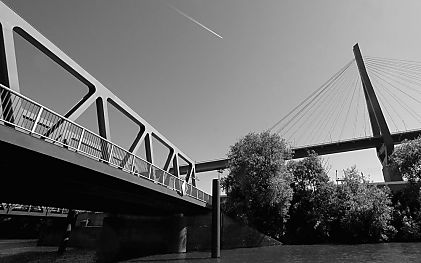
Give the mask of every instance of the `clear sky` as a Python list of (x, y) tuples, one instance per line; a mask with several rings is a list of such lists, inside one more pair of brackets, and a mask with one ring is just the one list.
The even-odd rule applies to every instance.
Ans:
[[(126, 103), (195, 161), (224, 158), (230, 146), (250, 131), (260, 132), (269, 128), (353, 58), (352, 47), (358, 41), (364, 55), (421, 61), (421, 1), (367, 0), (270, 1), (222, 0), (121, 0), (71, 0), (2, 0)], [(70, 90), (60, 90), (60, 80), (52, 76), (53, 68), (41, 58), (26, 56), (24, 44), (18, 44), (24, 51), (18, 51), (18, 59), (27, 62), (53, 80), (37, 79), (36, 72), (30, 77), (20, 76), (30, 89), (31, 78), (50, 92), (41, 96), (60, 112), (72, 105)], [(327, 156), (333, 174), (354, 164), (374, 181), (382, 180), (380, 164), (373, 149), (354, 153)], [(112, 140), (125, 146), (134, 133), (116, 121), (112, 129)], [(199, 185), (209, 191), (211, 178), (217, 176), (216, 172), (199, 175)], [(173, 6), (223, 37), (217, 36), (176, 11)]]

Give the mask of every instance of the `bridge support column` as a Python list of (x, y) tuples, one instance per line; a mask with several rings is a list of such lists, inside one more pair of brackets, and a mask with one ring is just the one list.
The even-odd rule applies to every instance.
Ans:
[(362, 83), (365, 98), (369, 115), (370, 124), (372, 128), (373, 136), (381, 136), (383, 141), (376, 148), (378, 157), (383, 166), (383, 170), (384, 180), (387, 182), (395, 179), (396, 175), (393, 175), (393, 169), (390, 168), (388, 164), (388, 160), (390, 156), (394, 150), (394, 142), (385, 119), (381, 108), (374, 90), (370, 79), (365, 66), (362, 55), (359, 48), (358, 44), (355, 44), (353, 48), (355, 58), (360, 75)]
[(169, 216), (143, 216), (111, 215), (104, 218), (102, 231), (100, 235), (97, 250), (98, 262), (114, 262), (121, 259), (125, 259), (155, 254), (174, 253), (185, 253), (187, 245), (187, 225), (185, 216), (182, 213)]
[(58, 250), (58, 254), (61, 255), (64, 253), (67, 247), (70, 237), (73, 228), (74, 228), (76, 220), (77, 220), (77, 214), (75, 210), (71, 209), (69, 209), (69, 210), (66, 221), (66, 229), (62, 239), (59, 246)]
[(385, 183), (386, 182), (403, 181), (402, 177), (398, 172), (394, 166), (390, 165), (384, 165), (382, 169)]
[(212, 258), (219, 258), (220, 256), (220, 251), (221, 229), (221, 225), (220, 202), (220, 180), (218, 179), (213, 179), (212, 192), (212, 233), (211, 254)]

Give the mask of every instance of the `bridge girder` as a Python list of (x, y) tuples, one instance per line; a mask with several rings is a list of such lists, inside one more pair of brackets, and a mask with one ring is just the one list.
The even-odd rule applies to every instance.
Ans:
[[(293, 153), (293, 159), (297, 159), (306, 157), (309, 151), (315, 151), (319, 155), (325, 155), (345, 152), (373, 148), (375, 148), (384, 141), (380, 136), (377, 137), (371, 137), (355, 139), (350, 140), (318, 145), (306, 146), (294, 148), (292, 149)], [(198, 173), (211, 171), (215, 171), (228, 168), (229, 159), (219, 159), (217, 160), (198, 162), (196, 164), (196, 172)], [(391, 135), (395, 144), (400, 144), (405, 140), (409, 140), (414, 139), (421, 135), (421, 130), (415, 130), (398, 133), (395, 133)], [(181, 167), (180, 170), (188, 169), (186, 167)]]

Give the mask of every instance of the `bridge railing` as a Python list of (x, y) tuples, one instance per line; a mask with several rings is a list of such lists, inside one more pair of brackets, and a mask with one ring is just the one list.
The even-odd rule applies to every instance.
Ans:
[(70, 120), (13, 90), (0, 84), (0, 124), (10, 126), (24, 133), (28, 133), (45, 141), (61, 146), (70, 150), (97, 160), (122, 170), (135, 176), (149, 180), (168, 188), (203, 202), (210, 202), (210, 196), (196, 187), (173, 175), (159, 168), (119, 146)]
[(59, 217), (66, 217), (69, 210), (64, 208), (59, 208), (40, 206), (26, 205), (6, 203), (0, 203), (0, 215), (15, 215), (36, 216)]

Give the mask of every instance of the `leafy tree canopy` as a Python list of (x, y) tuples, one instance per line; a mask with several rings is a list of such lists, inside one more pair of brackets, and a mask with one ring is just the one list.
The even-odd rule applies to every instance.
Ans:
[(349, 241), (373, 241), (386, 240), (393, 235), (395, 230), (391, 225), (393, 208), (390, 196), (390, 189), (386, 187), (380, 188), (369, 184), (354, 166), (349, 169), (345, 170), (345, 174), (343, 182), (337, 189), (338, 207), (340, 230), (341, 235)]
[(396, 167), (398, 172), (402, 175), (402, 177), (407, 179), (412, 182), (421, 182), (421, 136), (413, 140), (407, 140), (396, 149), (395, 150), (391, 157), (391, 163)]
[(308, 157), (302, 159), (298, 161), (290, 161), (287, 166), (289, 171), (293, 174), (293, 179), (295, 188), (302, 190), (310, 189), (314, 191), (320, 185), (328, 182), (329, 180), (326, 170), (321, 158), (313, 151), (308, 153)]
[(262, 232), (272, 236), (278, 239), (282, 234), (283, 226), (288, 214), (288, 210), (292, 196), (292, 190), (290, 186), (292, 179), (290, 172), (286, 169), (285, 160), (291, 157), (291, 153), (286, 143), (279, 135), (266, 132), (260, 133), (250, 133), (231, 146), (228, 155), (229, 161), (229, 175), (223, 180), (222, 185), (227, 194), (226, 210), (231, 215), (241, 219), (246, 223), (254, 226)]
[(297, 161), (290, 160), (287, 165), (288, 169), (293, 175), (293, 197), (289, 212), (290, 217), (287, 223), (286, 236), (286, 241), (293, 243), (313, 243), (322, 240), (326, 240), (328, 237), (329, 214), (330, 210), (327, 205), (329, 200), (333, 196), (334, 185), (329, 183), (329, 178), (326, 172), (323, 160), (314, 152), (309, 152), (309, 156)]

